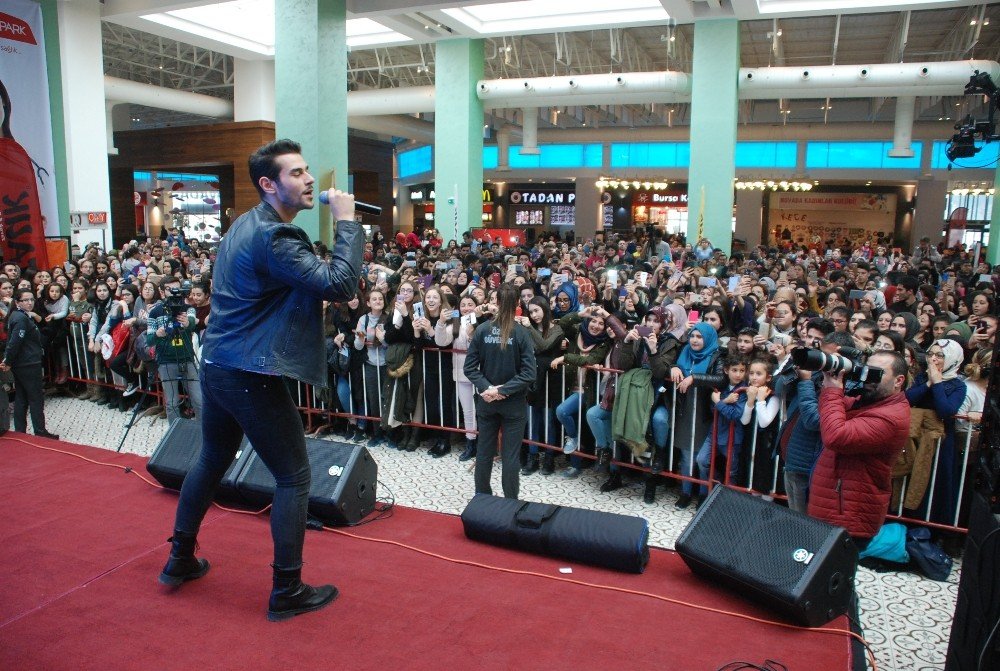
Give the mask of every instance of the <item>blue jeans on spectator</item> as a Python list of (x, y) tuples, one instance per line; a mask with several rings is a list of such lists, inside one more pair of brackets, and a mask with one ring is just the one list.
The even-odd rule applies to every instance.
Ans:
[[(735, 483), (738, 471), (741, 445), (733, 443), (731, 459), (728, 453), (728, 444), (716, 445), (716, 462), (721, 459), (728, 460), (729, 482)], [(703, 443), (697, 454), (696, 460), (700, 479), (708, 481), (712, 476), (710, 471), (712, 448), (712, 436), (708, 435)], [(706, 496), (708, 491), (706, 484), (701, 486), (699, 492), (701, 496)]]
[(175, 530), (197, 535), (205, 514), (213, 499), (217, 486), (234, 459), (244, 434), (275, 479), (276, 485), (270, 516), (271, 531), (274, 544), (274, 565), (283, 568), (301, 567), (311, 475), (301, 417), (281, 377), (222, 368), (213, 364), (204, 364), (201, 373), (205, 400), (201, 419), (203, 442), (197, 462), (184, 480), (176, 515)]
[[(596, 449), (613, 449), (615, 445), (613, 439), (611, 422), (612, 411), (603, 409), (599, 402), (587, 410), (586, 415), (586, 419), (591, 431), (594, 436)], [(612, 462), (609, 467), (611, 472), (615, 472), (619, 470), (619, 466)]]
[[(352, 395), (349, 377), (345, 375), (337, 376), (336, 391), (342, 412), (352, 414), (362, 414), (357, 410), (352, 407)], [(357, 421), (357, 425), (362, 429), (365, 427), (364, 420), (357, 420), (351, 418), (348, 422), (353, 423)]]
[(651, 424), (654, 444), (657, 449), (662, 449), (666, 448), (669, 435), (670, 419), (670, 412), (663, 404), (657, 406), (651, 417)]
[[(581, 392), (574, 392), (565, 399), (556, 409), (555, 413), (559, 422), (563, 427), (567, 437), (577, 440), (578, 436), (577, 416), (580, 410), (581, 400)], [(583, 459), (575, 454), (570, 457), (570, 465), (575, 468), (582, 468), (583, 464)]]
[[(544, 407), (529, 406), (530, 416), (530, 434), (529, 439), (532, 441), (552, 445), (556, 445), (557, 435), (557, 420), (554, 411)], [(528, 445), (529, 450), (529, 454), (537, 454), (540, 449), (537, 445)], [(546, 421), (548, 421), (548, 426), (546, 431)]]

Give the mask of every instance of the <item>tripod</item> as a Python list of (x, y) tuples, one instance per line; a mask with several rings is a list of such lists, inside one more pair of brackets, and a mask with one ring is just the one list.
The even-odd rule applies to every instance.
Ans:
[(151, 370), (147, 369), (145, 373), (145, 379), (140, 381), (140, 388), (138, 392), (139, 397), (134, 406), (130, 417), (126, 423), (124, 433), (118, 446), (116, 451), (121, 452), (124, 443), (132, 427), (136, 421), (144, 400), (148, 397), (152, 397), (152, 390), (155, 373)]

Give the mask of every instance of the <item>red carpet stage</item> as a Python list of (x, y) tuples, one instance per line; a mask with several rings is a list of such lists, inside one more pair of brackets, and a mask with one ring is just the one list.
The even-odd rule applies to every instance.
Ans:
[[(198, 539), (213, 568), (207, 576), (172, 592), (155, 581), (165, 561), (177, 495), (147, 485), (143, 458), (10, 433), (0, 439), (0, 487), (4, 501), (0, 515), (0, 669), (353, 669), (607, 669), (625, 665), (633, 669), (712, 670), (739, 659), (759, 664), (770, 657), (790, 669), (849, 670), (851, 641), (846, 634), (775, 626), (670, 602), (652, 595), (767, 619), (770, 614), (694, 577), (673, 552), (654, 551), (645, 575), (628, 575), (575, 565), (571, 576), (558, 573), (564, 563), (466, 541), (459, 517), (397, 507), (391, 517), (350, 531), (363, 539), (336, 532), (307, 531), (305, 580), (334, 582), (342, 594), (329, 608), (282, 623), (268, 623), (264, 615), (270, 582), (271, 545), (267, 518), (211, 509)], [(847, 629), (847, 621), (839, 617), (828, 629)], [(112, 467), (51, 450), (63, 450)], [(490, 566), (544, 575), (504, 572)]]

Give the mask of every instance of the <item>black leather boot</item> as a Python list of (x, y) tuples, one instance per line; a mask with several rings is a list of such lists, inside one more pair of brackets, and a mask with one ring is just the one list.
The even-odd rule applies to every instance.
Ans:
[(655, 503), (656, 497), (656, 489), (658, 482), (659, 476), (648, 474), (646, 477), (643, 500), (647, 504), (651, 504)]
[(166, 564), (159, 577), (159, 582), (169, 586), (178, 586), (187, 581), (202, 577), (209, 571), (210, 565), (207, 560), (195, 558), (196, 540), (196, 535), (175, 530), (173, 536), (169, 540), (172, 544), (170, 555)]
[(600, 491), (606, 493), (615, 491), (619, 489), (623, 486), (622, 479), (620, 471), (613, 471), (608, 478), (600, 487)]
[(397, 446), (398, 450), (403, 450), (410, 451), (410, 443), (414, 429), (409, 426), (403, 426), (399, 431)]
[(415, 451), (421, 442), (421, 429), (416, 427), (407, 427), (408, 434), (405, 442), (400, 444), (400, 449), (410, 452)]
[(541, 471), (542, 475), (551, 475), (554, 471), (555, 454), (550, 450), (546, 450), (542, 457)]
[(529, 475), (534, 473), (539, 470), (540, 466), (538, 453), (527, 455), (527, 460), (520, 472), (523, 475)]
[(476, 456), (477, 448), (477, 438), (467, 438), (465, 449), (459, 457), (460, 462), (468, 461)]
[(438, 439), (431, 451), (432, 457), (439, 458), (445, 456), (451, 452), (450, 438), (446, 436)]
[(273, 572), (273, 588), (270, 596), (267, 616), (269, 621), (275, 622), (288, 619), (297, 615), (321, 609), (329, 604), (338, 596), (339, 592), (336, 587), (329, 585), (313, 587), (301, 581), (301, 565), (293, 569), (282, 569), (272, 564)]

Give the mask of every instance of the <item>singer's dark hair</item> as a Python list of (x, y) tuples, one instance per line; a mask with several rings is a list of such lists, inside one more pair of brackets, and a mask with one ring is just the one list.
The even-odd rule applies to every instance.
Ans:
[(505, 283), (500, 286), (497, 293), (498, 310), (494, 319), (500, 330), (500, 349), (504, 350), (513, 330), (515, 313), (519, 298), (517, 290), (510, 283)]
[(278, 156), (289, 154), (301, 154), (301, 144), (288, 139), (277, 139), (257, 149), (249, 158), (249, 172), (251, 180), (262, 200), (265, 194), (259, 183), (261, 177), (266, 177), (273, 181), (277, 181), (280, 173), (280, 169), (275, 160)]

